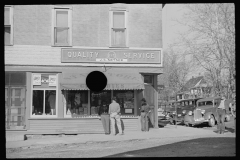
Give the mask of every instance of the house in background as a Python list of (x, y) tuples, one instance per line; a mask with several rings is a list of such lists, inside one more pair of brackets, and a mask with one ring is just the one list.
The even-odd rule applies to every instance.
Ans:
[(209, 86), (204, 78), (204, 76), (199, 76), (197, 77), (193, 77), (189, 80), (186, 83), (179, 93), (177, 93), (177, 101), (191, 98), (204, 97), (208, 97), (210, 95), (211, 87)]

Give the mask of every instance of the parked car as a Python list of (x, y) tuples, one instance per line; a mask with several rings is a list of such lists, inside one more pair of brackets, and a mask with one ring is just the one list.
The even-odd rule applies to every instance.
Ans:
[[(196, 104), (197, 104), (196, 108), (192, 111), (189, 111), (184, 117), (184, 124), (188, 126), (192, 126), (203, 123), (208, 123), (209, 126), (212, 127), (216, 125), (217, 119), (217, 107), (219, 106), (221, 99), (221, 97), (211, 97), (209, 98), (205, 98), (197, 100)], [(225, 120), (228, 119), (229, 114), (226, 114)]]
[(188, 114), (189, 111), (193, 111), (196, 107), (196, 104), (197, 100), (202, 99), (200, 98), (196, 98), (192, 99), (185, 99), (178, 102), (176, 114), (175, 112), (172, 112), (171, 116), (173, 120), (172, 120), (174, 125), (175, 124), (177, 123), (175, 122), (180, 122), (184, 123), (184, 117), (187, 113)]

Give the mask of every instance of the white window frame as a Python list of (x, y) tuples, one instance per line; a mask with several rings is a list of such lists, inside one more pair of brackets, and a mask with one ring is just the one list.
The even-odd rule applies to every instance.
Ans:
[[(51, 74), (56, 75), (57, 78), (56, 83), (56, 85), (57, 83), (56, 88), (33, 88), (33, 74), (37, 74), (35, 73), (32, 73), (31, 76), (31, 92), (30, 105), (31, 103), (30, 110), (30, 118), (57, 118), (58, 114), (58, 99), (59, 89), (58, 82), (59, 74), (57, 73), (36, 73), (38, 74)], [(56, 106), (56, 115), (34, 115), (32, 114), (33, 98), (33, 91), (35, 90), (44, 90), (44, 95), (43, 102), (44, 100), (43, 105), (44, 105), (43, 107), (43, 111), (45, 111), (45, 90), (56, 90), (56, 101), (55, 106), (56, 104), (55, 108)]]
[[(112, 7), (109, 9), (109, 23), (110, 21), (109, 30), (109, 34), (110, 46), (108, 47), (113, 48), (128, 48), (128, 9), (124, 8), (120, 8)], [(125, 18), (125, 44), (124, 46), (114, 45), (112, 43), (112, 38), (113, 34), (112, 36), (113, 22), (113, 13), (115, 12), (124, 12)]]
[(8, 25), (4, 25), (4, 29), (5, 31), (5, 26), (10, 26), (10, 33), (11, 31), (10, 38), (10, 44), (5, 44), (5, 38), (4, 40), (4, 44), (5, 46), (9, 46), (13, 45), (13, 6), (5, 6), (4, 9), (7, 8), (11, 9), (10, 10), (10, 24)]
[[(63, 46), (67, 47), (68, 46), (72, 46), (72, 7), (62, 6), (53, 6), (52, 9), (52, 28), (51, 33), (52, 31), (52, 37), (51, 42), (52, 46)], [(56, 11), (68, 11), (68, 29), (69, 27), (68, 32), (68, 44), (55, 44), (55, 32), (54, 28), (56, 27)]]

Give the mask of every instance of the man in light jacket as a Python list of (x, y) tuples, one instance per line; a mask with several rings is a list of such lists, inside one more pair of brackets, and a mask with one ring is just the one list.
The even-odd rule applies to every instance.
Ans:
[(115, 124), (115, 119), (116, 121), (119, 132), (118, 136), (119, 135), (123, 135), (122, 126), (121, 128), (120, 112), (120, 106), (116, 101), (116, 97), (114, 97), (112, 98), (112, 102), (109, 106), (109, 112), (110, 116), (111, 128), (112, 129), (111, 132), (112, 135), (116, 135)]

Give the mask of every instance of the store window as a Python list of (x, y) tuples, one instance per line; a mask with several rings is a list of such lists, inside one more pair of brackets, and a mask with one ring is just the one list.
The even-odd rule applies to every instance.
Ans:
[(73, 118), (78, 116), (87, 115), (88, 115), (88, 91), (78, 90), (67, 90), (63, 91), (66, 98), (66, 109), (64, 109), (65, 113), (64, 112), (64, 116), (68, 118), (73, 117)]
[(42, 116), (51, 117), (56, 117), (57, 115), (57, 74), (53, 74), (49, 73), (50, 74), (38, 73), (33, 73), (32, 76), (32, 102), (31, 117), (44, 117)]
[(126, 9), (119, 9), (115, 8), (110, 11), (111, 22), (110, 20), (111, 34), (111, 47), (127, 47), (127, 13)]
[(4, 35), (5, 45), (13, 45), (13, 8), (10, 6), (8, 6), (4, 8)]
[(133, 115), (134, 113), (134, 91), (132, 90), (114, 90), (113, 93), (113, 97), (114, 95), (117, 99), (117, 103), (121, 104), (120, 105), (121, 111), (121, 115)]
[(26, 101), (26, 72), (5, 72), (5, 115), (6, 129), (24, 129), (25, 127), (25, 121)]
[(90, 100), (91, 101), (90, 104), (90, 115), (98, 115), (99, 108), (105, 100), (105, 102), (108, 107), (110, 103), (111, 105), (111, 91), (109, 90), (104, 90), (100, 92), (92, 92), (91, 90), (90, 95), (91, 95)]
[(53, 15), (54, 19), (53, 24), (53, 45), (56, 46), (71, 46), (72, 44), (72, 23), (71, 25), (72, 10), (69, 8), (54, 8), (53, 11)]

